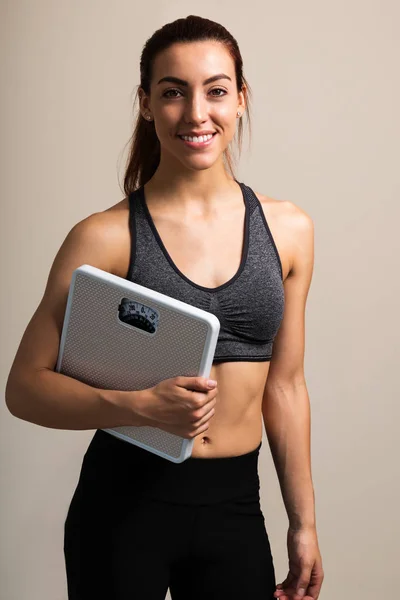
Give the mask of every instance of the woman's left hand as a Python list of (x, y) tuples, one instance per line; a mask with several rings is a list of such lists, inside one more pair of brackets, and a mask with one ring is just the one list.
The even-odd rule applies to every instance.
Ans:
[[(322, 560), (318, 544), (316, 529), (315, 527), (306, 527), (298, 529), (293, 529), (289, 527), (287, 537), (287, 542), (289, 562), (289, 572), (287, 578), (281, 584), (277, 584), (277, 588), (274, 593), (274, 597), (280, 600), (317, 600), (319, 596), (324, 577), (324, 573), (322, 565)], [(300, 589), (304, 590), (302, 595)]]

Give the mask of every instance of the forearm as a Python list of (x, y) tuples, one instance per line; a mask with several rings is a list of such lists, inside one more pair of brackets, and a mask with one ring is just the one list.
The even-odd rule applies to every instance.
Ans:
[(13, 415), (23, 420), (46, 427), (58, 429), (75, 430), (99, 429), (130, 425), (139, 426), (144, 425), (144, 419), (135, 411), (144, 400), (142, 391), (130, 392), (111, 390), (99, 389), (57, 372), (47, 369), (43, 369), (31, 374), (8, 380), (6, 391), (6, 404)]
[(288, 515), (290, 526), (296, 529), (303, 527), (315, 527), (315, 502), (311, 470), (310, 445), (310, 406), (306, 383), (288, 388), (282, 388), (271, 391), (265, 392), (263, 404), (263, 417), (268, 440), (278, 477), (285, 506)]

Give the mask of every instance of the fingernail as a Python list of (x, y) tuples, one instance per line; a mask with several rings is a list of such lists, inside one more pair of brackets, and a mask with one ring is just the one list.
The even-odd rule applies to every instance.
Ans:
[(207, 379), (207, 383), (208, 387), (215, 387), (217, 385), (217, 381), (209, 379), (208, 381)]
[(298, 595), (303, 596), (305, 595), (305, 590), (304, 588), (300, 588), (298, 591)]

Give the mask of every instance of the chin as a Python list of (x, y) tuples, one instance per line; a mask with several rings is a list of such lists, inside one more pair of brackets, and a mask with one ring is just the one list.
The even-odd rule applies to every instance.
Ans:
[(218, 156), (214, 159), (208, 158), (208, 159), (197, 157), (199, 158), (185, 161), (180, 161), (186, 166), (194, 170), (203, 170), (208, 169), (215, 165), (218, 159)]

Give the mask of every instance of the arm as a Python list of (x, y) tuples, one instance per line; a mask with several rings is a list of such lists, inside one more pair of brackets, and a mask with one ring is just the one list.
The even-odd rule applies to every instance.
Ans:
[(91, 386), (72, 378), (48, 369), (43, 369), (36, 371), (27, 370), (23, 377), (8, 379), (6, 393), (6, 405), (13, 416), (29, 422), (49, 428), (69, 430), (80, 430), (108, 428), (120, 426), (142, 426), (148, 421), (140, 415), (139, 408), (145, 400), (144, 396), (148, 390), (124, 391), (100, 389)]
[(119, 258), (120, 229), (109, 214), (97, 213), (74, 226), (63, 243), (54, 260), (43, 297), (24, 333), (9, 374), (6, 387), (6, 404), (10, 412), (16, 417), (42, 426), (59, 429), (90, 429), (129, 425), (142, 425), (146, 422), (137, 411), (145, 401), (146, 390), (130, 392), (98, 389), (55, 371), (66, 305), (72, 272), (83, 264), (89, 264), (109, 272), (113, 272), (113, 265)]
[(285, 307), (283, 320), (274, 342), (272, 359), (264, 391), (262, 409), (266, 433), (277, 473), (291, 529), (315, 527), (314, 495), (311, 472), (310, 449), (310, 407), (304, 372), (304, 355), (305, 339), (304, 326), (306, 301), (311, 281), (314, 261), (313, 224), (311, 218), (298, 208), (291, 204), (292, 254), (293, 258), (289, 274), (284, 284), (285, 292)]

